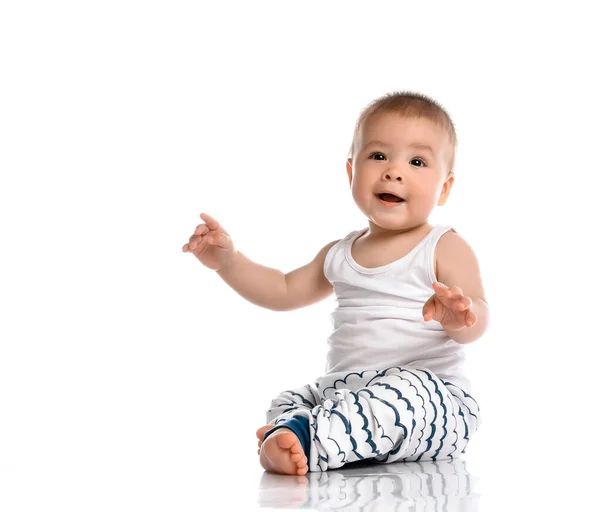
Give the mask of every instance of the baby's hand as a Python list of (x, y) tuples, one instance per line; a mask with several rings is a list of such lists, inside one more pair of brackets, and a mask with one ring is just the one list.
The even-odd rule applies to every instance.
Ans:
[(433, 287), (435, 293), (428, 299), (423, 308), (423, 317), (426, 322), (433, 320), (440, 322), (446, 331), (458, 331), (464, 328), (473, 326), (477, 321), (477, 317), (471, 309), (472, 301), (469, 297), (464, 296), (462, 290), (455, 286), (448, 288), (446, 285), (436, 282)]
[(206, 222), (197, 226), (193, 235), (189, 238), (189, 242), (182, 247), (183, 252), (192, 252), (202, 264), (213, 270), (221, 270), (235, 254), (236, 250), (230, 236), (216, 220), (205, 213), (199, 215)]

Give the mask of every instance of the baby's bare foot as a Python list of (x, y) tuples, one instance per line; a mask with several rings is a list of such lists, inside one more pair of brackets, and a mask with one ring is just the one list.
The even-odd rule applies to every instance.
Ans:
[(260, 449), (263, 443), (264, 436), (266, 432), (275, 426), (275, 425), (271, 424), (267, 424), (257, 430), (256, 435), (258, 439), (258, 454), (260, 454)]
[(280, 428), (271, 434), (262, 444), (260, 451), (260, 462), (264, 469), (269, 472), (291, 475), (298, 475), (302, 476), (308, 472), (307, 459), (303, 451), (300, 441), (294, 432), (286, 428)]

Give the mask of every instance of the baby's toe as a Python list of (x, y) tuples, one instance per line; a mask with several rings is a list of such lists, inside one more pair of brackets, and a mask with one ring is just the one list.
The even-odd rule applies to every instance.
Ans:
[(269, 430), (275, 426), (271, 424), (268, 424), (263, 426), (256, 431), (256, 437), (261, 441), (263, 440), (265, 433)]

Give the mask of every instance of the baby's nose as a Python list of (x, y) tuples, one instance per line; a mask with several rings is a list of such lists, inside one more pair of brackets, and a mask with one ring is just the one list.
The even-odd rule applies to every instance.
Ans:
[(401, 172), (395, 171), (397, 172), (391, 171), (385, 174), (385, 178), (386, 180), (390, 180), (394, 179), (401, 182), (403, 178), (402, 177), (400, 173)]

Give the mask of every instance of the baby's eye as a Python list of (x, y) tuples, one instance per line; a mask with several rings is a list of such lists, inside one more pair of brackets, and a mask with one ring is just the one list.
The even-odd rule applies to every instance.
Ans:
[[(421, 159), (420, 158), (416, 158), (411, 160), (411, 165), (415, 165), (419, 167), (425, 166), (425, 162)], [(414, 162), (420, 162), (420, 164), (414, 164)]]
[[(383, 160), (385, 159), (385, 155), (381, 154), (383, 153), (376, 152), (376, 153), (371, 154), (369, 158), (377, 160)], [(380, 156), (383, 157), (382, 159), (376, 157)]]

